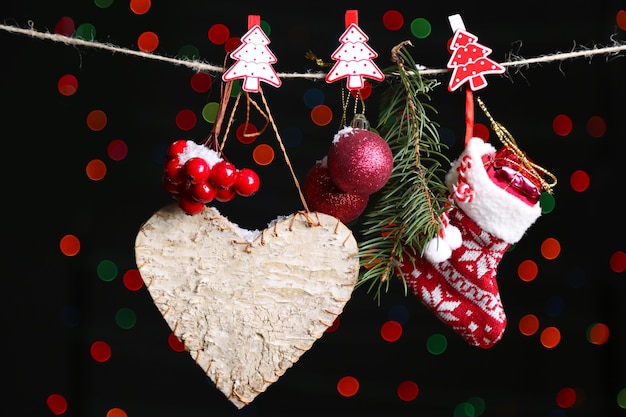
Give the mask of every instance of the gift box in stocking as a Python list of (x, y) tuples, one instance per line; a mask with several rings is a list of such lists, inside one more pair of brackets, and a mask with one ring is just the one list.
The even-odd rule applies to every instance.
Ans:
[(464, 151), (453, 163), (445, 178), (451, 202), (451, 208), (445, 213), (443, 226), (438, 236), (428, 243), (422, 255), (408, 251), (399, 266), (398, 273), (410, 289), (426, 307), (471, 345), (489, 349), (501, 339), (506, 328), (507, 320), (498, 288), (497, 269), (502, 257), (509, 247), (520, 240), (527, 230), (541, 215), (539, 200), (541, 189), (540, 180), (525, 159), (508, 146), (497, 151), (492, 145), (475, 136), (467, 142)]

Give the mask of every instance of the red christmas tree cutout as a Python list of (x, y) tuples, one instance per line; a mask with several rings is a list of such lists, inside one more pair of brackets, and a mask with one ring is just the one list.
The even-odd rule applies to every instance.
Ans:
[(270, 41), (260, 26), (260, 16), (253, 15), (249, 17), (249, 30), (241, 38), (241, 45), (230, 54), (230, 57), (237, 61), (223, 74), (222, 79), (225, 81), (231, 81), (237, 79), (244, 79), (242, 89), (247, 92), (258, 92), (260, 87), (260, 80), (279, 88), (282, 83), (271, 65), (278, 61), (268, 46)]
[(464, 82), (469, 82), (471, 88), (474, 92), (487, 86), (487, 82), (484, 76), (486, 74), (503, 73), (506, 69), (501, 65), (486, 57), (492, 53), (491, 49), (477, 42), (478, 37), (462, 29), (458, 29), (455, 33), (450, 45), (451, 53), (451, 57), (447, 64), (447, 68), (454, 69), (448, 85), (449, 91), (453, 91), (460, 87)]
[(341, 45), (335, 50), (331, 56), (333, 60), (337, 61), (329, 72), (326, 77), (326, 81), (330, 83), (343, 78), (347, 78), (347, 88), (350, 90), (359, 90), (365, 87), (364, 77), (380, 81), (384, 80), (384, 75), (372, 60), (379, 55), (367, 44), (369, 40), (368, 36), (359, 28), (357, 21), (357, 10), (346, 11), (346, 29), (340, 38)]

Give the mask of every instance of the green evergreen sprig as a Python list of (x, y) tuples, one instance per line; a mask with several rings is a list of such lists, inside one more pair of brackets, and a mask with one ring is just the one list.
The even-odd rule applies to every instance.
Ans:
[[(389, 289), (391, 278), (395, 275), (397, 263), (403, 261), (408, 252), (421, 256), (425, 245), (439, 231), (440, 217), (449, 202), (444, 181), (450, 162), (443, 152), (448, 147), (439, 140), (438, 124), (430, 118), (430, 114), (437, 114), (436, 109), (429, 104), (431, 99), (429, 95), (440, 83), (435, 79), (422, 79), (417, 66), (405, 47), (411, 43), (407, 41), (395, 47), (392, 52), (392, 57), (396, 65), (384, 71), (388, 77), (398, 77), (401, 82), (392, 84), (381, 96), (381, 108), (376, 130), (388, 143), (394, 155), (394, 164), (389, 182), (377, 193), (375, 202), (364, 214), (362, 238), (359, 244), (359, 252), (361, 271), (356, 287), (368, 284), (368, 293), (374, 290), (376, 299), (380, 304), (381, 292)], [(405, 291), (407, 283), (403, 282)]]

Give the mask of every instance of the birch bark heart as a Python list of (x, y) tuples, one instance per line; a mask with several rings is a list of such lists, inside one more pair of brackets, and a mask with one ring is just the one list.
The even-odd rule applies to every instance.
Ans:
[(334, 217), (320, 213), (296, 213), (274, 221), (251, 239), (251, 233), (232, 223), (213, 208), (207, 206), (201, 214), (189, 216), (174, 204), (160, 209), (142, 225), (136, 238), (135, 253), (138, 269), (156, 306), (171, 329), (184, 344), (191, 356), (224, 395), (239, 409), (250, 403), (283, 375), (324, 333), (342, 311), (350, 298), (358, 277), (359, 263), (356, 255), (358, 247), (350, 229)]

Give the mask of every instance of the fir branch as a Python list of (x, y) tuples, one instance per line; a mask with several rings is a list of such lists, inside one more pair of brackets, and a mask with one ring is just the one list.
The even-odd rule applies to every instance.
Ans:
[[(405, 48), (407, 41), (394, 48), (392, 56), (397, 66), (384, 72), (400, 77), (400, 81), (386, 90), (381, 98), (381, 109), (376, 130), (388, 143), (394, 155), (394, 166), (389, 181), (376, 195), (377, 200), (364, 215), (363, 238), (359, 245), (359, 255), (362, 268), (356, 287), (368, 284), (368, 293), (375, 290), (375, 297), (379, 303), (382, 291), (386, 292), (399, 262), (403, 262), (406, 255), (421, 256), (427, 242), (435, 236), (440, 226), (440, 217), (449, 202), (447, 198), (444, 177), (451, 162), (442, 151), (448, 148), (439, 141), (438, 124), (428, 115), (438, 113), (428, 102), (430, 98), (429, 93), (439, 84), (439, 80), (423, 80), (414, 61)], [(406, 282), (403, 283), (406, 293)]]

